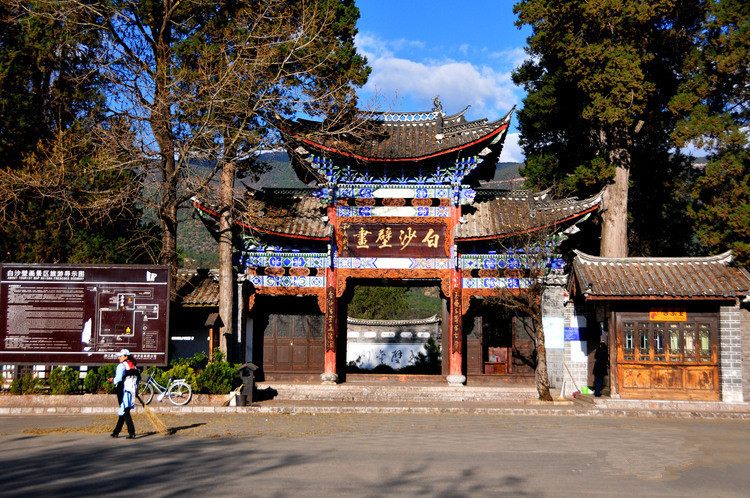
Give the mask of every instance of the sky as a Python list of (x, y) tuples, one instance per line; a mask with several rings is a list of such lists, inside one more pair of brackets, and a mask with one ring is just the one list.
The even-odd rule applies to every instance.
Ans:
[[(454, 114), (471, 105), (465, 116), (470, 120), (487, 118), (491, 121), (502, 117), (514, 106), (521, 107), (524, 91), (512, 83), (511, 72), (525, 59), (524, 45), (531, 31), (527, 26), (520, 30), (514, 24), (516, 17), (511, 10), (515, 2), (509, 0), (356, 0), (361, 15), (357, 25), (359, 31), (355, 41), (359, 53), (367, 57), (372, 70), (368, 83), (359, 92), (361, 107), (398, 111), (428, 111), (432, 109), (434, 96), (439, 95), (445, 113)], [(517, 143), (518, 134), (513, 120), (499, 161), (522, 162), (524, 156)]]

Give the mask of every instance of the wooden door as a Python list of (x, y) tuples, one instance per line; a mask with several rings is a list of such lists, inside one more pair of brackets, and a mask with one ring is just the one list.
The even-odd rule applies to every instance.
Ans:
[(268, 315), (268, 321), (264, 332), (263, 367), (265, 372), (292, 372), (315, 373), (322, 372), (324, 356), (323, 327), (324, 319), (322, 315), (291, 314), (272, 313)]
[(686, 321), (652, 321), (647, 313), (617, 313), (616, 324), (617, 336), (617, 372), (619, 389), (622, 397), (631, 398), (716, 401), (720, 399), (718, 357), (718, 319), (716, 313), (688, 314)]

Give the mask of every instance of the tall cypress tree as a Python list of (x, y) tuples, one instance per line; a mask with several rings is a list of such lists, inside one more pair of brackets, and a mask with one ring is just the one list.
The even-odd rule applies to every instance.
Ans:
[(685, 66), (683, 83), (679, 92), (672, 101), (672, 110), (683, 118), (674, 134), (677, 144), (683, 146), (690, 142), (702, 147), (708, 147), (711, 154), (704, 172), (694, 186), (691, 213), (695, 221), (697, 236), (712, 254), (732, 248), (739, 264), (750, 265), (750, 139), (748, 128), (750, 121), (750, 4), (737, 0), (713, 0), (705, 25)]
[(513, 74), (514, 82), (527, 90), (524, 107), (519, 113), (519, 126), (527, 163), (523, 171), (530, 185), (542, 188), (554, 186), (566, 193), (575, 192), (589, 194), (606, 187), (602, 210), (601, 254), (607, 256), (628, 256), (629, 244), (640, 254), (685, 251), (689, 240), (680, 236), (691, 231), (673, 228), (684, 221), (674, 215), (683, 211), (678, 205), (685, 202), (684, 194), (675, 198), (674, 193), (684, 192), (690, 171), (684, 158), (670, 153), (669, 133), (674, 129), (674, 118), (666, 111), (669, 100), (676, 92), (684, 58), (693, 43), (693, 35), (699, 27), (705, 8), (701, 0), (644, 2), (632, 0), (548, 2), (544, 0), (522, 0), (515, 5), (519, 26), (530, 25), (533, 31), (527, 41), (530, 58)]

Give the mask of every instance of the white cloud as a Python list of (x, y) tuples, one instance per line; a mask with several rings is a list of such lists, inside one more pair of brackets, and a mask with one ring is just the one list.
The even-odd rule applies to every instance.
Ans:
[[(386, 41), (367, 33), (359, 33), (356, 38), (356, 44), (359, 52), (367, 57), (372, 70), (369, 80), (363, 89), (364, 102), (368, 99), (368, 94), (377, 95), (381, 110), (418, 111), (431, 109), (433, 96), (439, 95), (445, 112), (450, 114), (460, 111), (467, 105), (471, 105), (468, 115), (469, 119), (487, 118), (493, 120), (502, 117), (515, 105), (520, 105), (523, 91), (512, 83), (510, 73), (499, 69), (518, 66), (524, 58), (523, 49), (513, 49), (491, 53), (490, 61), (497, 61), (497, 66), (483, 65), (466, 61), (458, 61), (450, 59), (417, 61), (394, 55), (405, 47), (424, 47), (424, 42), (403, 39)], [(524, 158), (518, 143), (518, 132), (507, 135), (500, 161), (509, 162), (522, 162)], [(460, 51), (468, 53), (472, 48), (468, 44), (462, 46)]]
[(472, 105), (473, 114), (479, 113), (492, 119), (502, 116), (520, 100), (512, 83), (509, 74), (497, 72), (488, 66), (477, 67), (468, 62), (446, 61), (424, 63), (393, 57), (369, 57), (369, 62), (373, 69), (365, 90), (372, 92), (378, 91), (387, 98), (396, 95), (430, 103), (432, 98), (439, 94), (446, 112), (456, 112), (468, 104)]
[(521, 101), (521, 90), (513, 85), (510, 74), (487, 65), (479, 65), (464, 61), (456, 61), (452, 59), (417, 61), (393, 55), (405, 42), (417, 47), (420, 42), (403, 40), (389, 42), (365, 33), (359, 33), (356, 39), (358, 51), (367, 57), (372, 70), (369, 80), (363, 89), (365, 93), (377, 94), (388, 103), (397, 99), (409, 108), (397, 106), (400, 111), (417, 111), (431, 109), (433, 96), (440, 95), (444, 110), (448, 113), (458, 112), (467, 105), (472, 105), (469, 115), (475, 118), (497, 119)]
[(514, 162), (519, 163), (524, 161), (524, 158), (522, 150), (519, 145), (519, 134), (517, 133), (507, 134), (504, 144), (503, 149), (499, 158), (499, 162)]
[(359, 52), (367, 56), (369, 59), (375, 57), (388, 57), (393, 55), (393, 51), (389, 49), (389, 43), (376, 36), (361, 32), (356, 35), (355, 43)]
[(514, 68), (519, 67), (529, 56), (522, 47), (517, 47), (504, 50), (492, 52), (490, 55), (491, 58), (501, 61)]

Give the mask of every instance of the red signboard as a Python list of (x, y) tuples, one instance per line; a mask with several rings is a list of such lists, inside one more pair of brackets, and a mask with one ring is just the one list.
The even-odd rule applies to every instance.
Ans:
[(0, 264), (0, 363), (13, 364), (95, 365), (110, 362), (116, 358), (116, 352), (123, 348), (129, 349), (138, 364), (166, 365), (167, 361), (169, 290), (169, 266), (59, 265), (31, 264)]
[(370, 223), (344, 223), (340, 225), (341, 241), (340, 253), (341, 257), (402, 257), (443, 258), (450, 257), (446, 248), (446, 238), (447, 224), (437, 224)]

